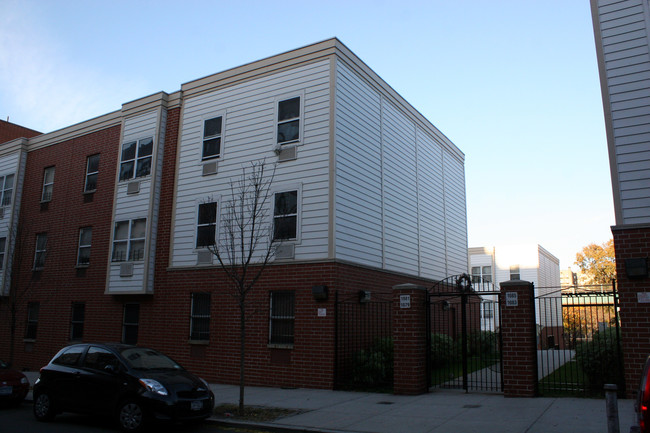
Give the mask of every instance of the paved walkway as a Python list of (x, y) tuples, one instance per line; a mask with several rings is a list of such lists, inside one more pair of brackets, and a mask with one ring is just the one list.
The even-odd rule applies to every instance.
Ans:
[[(460, 433), (467, 432), (498, 433), (607, 432), (605, 399), (555, 398), (505, 398), (499, 394), (464, 393), (457, 391), (437, 391), (419, 396), (400, 396), (382, 394), (303, 389), (287, 389), (246, 387), (245, 404), (302, 410), (306, 412), (261, 424), (266, 426), (312, 432), (433, 433)], [(634, 421), (633, 400), (618, 400), (620, 433), (628, 433)], [(229, 385), (211, 385), (215, 395), (217, 404), (238, 402), (239, 387)]]
[[(251, 406), (261, 406), (301, 410), (299, 414), (264, 423), (242, 423), (260, 427), (300, 432), (347, 433), (462, 433), (469, 432), (492, 433), (588, 433), (607, 433), (605, 399), (555, 398), (505, 398), (500, 394), (468, 393), (452, 390), (437, 390), (421, 396), (399, 396), (384, 394), (305, 389), (291, 389), (256, 387), (245, 387), (245, 404)], [(211, 384), (217, 405), (226, 403), (237, 404), (239, 397), (239, 386)], [(634, 422), (633, 400), (618, 400), (620, 433), (628, 433)], [(235, 419), (213, 419), (216, 423), (239, 424)], [(27, 375), (33, 385), (38, 372), (28, 372)]]

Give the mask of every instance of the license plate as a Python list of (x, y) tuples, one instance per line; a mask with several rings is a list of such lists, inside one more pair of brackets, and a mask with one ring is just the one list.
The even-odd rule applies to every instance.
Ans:
[(201, 401), (192, 401), (191, 404), (191, 410), (196, 411), (201, 410), (203, 406), (203, 402)]
[(13, 390), (13, 387), (11, 386), (3, 386), (1, 387), (0, 388), (0, 395), (11, 395)]

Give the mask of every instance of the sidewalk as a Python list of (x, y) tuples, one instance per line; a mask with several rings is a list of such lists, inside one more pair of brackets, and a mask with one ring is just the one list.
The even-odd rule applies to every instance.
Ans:
[[(263, 406), (290, 409), (299, 409), (303, 413), (263, 423), (242, 422), (230, 419), (210, 418), (215, 422), (232, 425), (242, 425), (301, 432), (347, 433), (446, 433), (480, 432), (485, 433), (551, 433), (555, 432), (588, 433), (607, 433), (606, 405), (604, 399), (558, 398), (505, 398), (500, 394), (465, 393), (461, 391), (439, 390), (420, 396), (400, 396), (385, 394), (306, 389), (289, 389), (258, 387), (245, 387), (245, 403), (249, 406)], [(239, 386), (233, 385), (211, 384), (216, 404), (238, 404)], [(628, 433), (634, 422), (633, 400), (618, 400), (620, 433)], [(38, 372), (25, 372), (32, 384), (38, 376)]]
[[(397, 396), (393, 395), (322, 390), (246, 387), (245, 405), (300, 409), (307, 412), (266, 423), (252, 423), (259, 426), (310, 432), (437, 433), (459, 433), (466, 432), (499, 433), (600, 432), (607, 433), (606, 405), (604, 399), (558, 398), (505, 398), (499, 394), (465, 393), (461, 391), (438, 391), (418, 396)], [(217, 405), (225, 403), (238, 404), (239, 387), (232, 385), (211, 385)], [(634, 422), (633, 400), (618, 400), (620, 433), (628, 433)], [(227, 420), (227, 424), (239, 424), (235, 421)]]

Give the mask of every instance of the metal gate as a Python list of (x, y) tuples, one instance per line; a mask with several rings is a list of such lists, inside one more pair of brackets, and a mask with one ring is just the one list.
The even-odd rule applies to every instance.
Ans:
[(427, 375), (429, 387), (454, 388), (482, 391), (502, 391), (501, 338), (499, 328), (499, 311), (498, 290), (489, 282), (476, 281), (473, 283), (467, 274), (449, 277), (433, 286), (428, 292), (427, 325), (428, 350)]
[(618, 298), (615, 282), (610, 285), (604, 285), (573, 287), (563, 290), (559, 288), (537, 288), (536, 306), (538, 369), (538, 389), (540, 394), (546, 396), (578, 395), (583, 396), (599, 396), (603, 394), (603, 384), (608, 383), (618, 384), (619, 394), (624, 395), (625, 388), (620, 337), (620, 321), (618, 313)]
[(334, 381), (335, 389), (345, 389), (387, 392), (392, 390), (393, 382), (393, 353), (392, 326), (392, 301), (390, 295), (384, 295), (362, 291), (358, 293), (345, 295), (340, 298), (337, 291), (335, 303), (335, 374)]

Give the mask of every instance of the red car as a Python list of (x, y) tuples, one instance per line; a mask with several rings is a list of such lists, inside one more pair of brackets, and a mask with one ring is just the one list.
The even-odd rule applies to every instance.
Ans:
[(650, 433), (650, 412), (649, 408), (650, 404), (650, 355), (646, 361), (640, 383), (637, 400), (635, 407), (637, 413), (639, 425), (639, 431), (642, 433)]
[(30, 385), (28, 380), (24, 374), (16, 370), (10, 369), (8, 364), (1, 360), (0, 361), (0, 402), (6, 402), (14, 404), (19, 404), (24, 400), (29, 390)]

